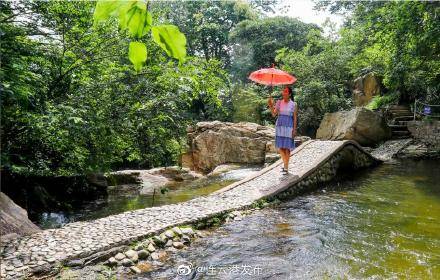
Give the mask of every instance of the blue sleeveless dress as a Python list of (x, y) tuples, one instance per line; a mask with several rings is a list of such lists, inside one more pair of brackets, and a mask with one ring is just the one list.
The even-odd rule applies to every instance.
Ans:
[(276, 123), (276, 131), (275, 144), (276, 148), (283, 148), (293, 150), (295, 147), (295, 143), (292, 137), (293, 125), (294, 127), (293, 118), (296, 103), (291, 100), (289, 102), (285, 102), (282, 100), (278, 100), (276, 103), (276, 108), (278, 112), (278, 117)]

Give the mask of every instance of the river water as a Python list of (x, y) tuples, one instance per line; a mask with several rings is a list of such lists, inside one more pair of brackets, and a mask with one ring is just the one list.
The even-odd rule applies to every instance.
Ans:
[(143, 195), (138, 193), (128, 192), (118, 192), (112, 193), (105, 197), (89, 202), (84, 203), (69, 210), (37, 213), (31, 217), (34, 222), (43, 229), (56, 228), (70, 222), (91, 220), (121, 213), (127, 211), (168, 204), (172, 204), (186, 201), (196, 197), (209, 194), (230, 184), (253, 174), (261, 169), (261, 166), (244, 166), (237, 169), (231, 170), (216, 176), (205, 177), (194, 181), (177, 182), (167, 187), (168, 192), (162, 193), (158, 190), (154, 195), (150, 194)]
[[(326, 186), (323, 190), (283, 202), (276, 206), (255, 211), (239, 220), (232, 221), (212, 230), (207, 237), (198, 239), (189, 247), (174, 254), (162, 268), (142, 275), (139, 279), (320, 279), (440, 279), (440, 161), (400, 161), (393, 164), (384, 164), (372, 170), (350, 175), (341, 182)], [(189, 275), (177, 275), (177, 269), (180, 265), (180, 273)]]

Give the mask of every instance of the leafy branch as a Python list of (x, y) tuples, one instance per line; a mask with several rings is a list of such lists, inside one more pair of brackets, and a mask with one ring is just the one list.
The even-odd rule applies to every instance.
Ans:
[(141, 70), (143, 65), (147, 59), (147, 46), (140, 39), (151, 32), (152, 40), (166, 52), (168, 56), (178, 59), (180, 63), (184, 63), (186, 56), (186, 38), (184, 34), (180, 32), (177, 26), (173, 25), (160, 25), (154, 26), (152, 15), (148, 8), (148, 2), (142, 1), (109, 1), (101, 0), (97, 2), (94, 14), (94, 20), (96, 25), (100, 22), (109, 20), (111, 18), (118, 18), (120, 30), (125, 30), (133, 39), (129, 45), (128, 57), (137, 72)]

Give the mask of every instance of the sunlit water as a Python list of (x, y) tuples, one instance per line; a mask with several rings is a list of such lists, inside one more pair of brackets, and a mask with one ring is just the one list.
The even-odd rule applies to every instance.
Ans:
[[(256, 211), (239, 221), (233, 221), (213, 230), (210, 236), (196, 240), (188, 249), (182, 250), (172, 256), (162, 269), (144, 274), (139, 278), (146, 279), (311, 279), (440, 279), (440, 161), (403, 161), (392, 165), (383, 165), (372, 170), (368, 170), (318, 192), (299, 197), (283, 203), (275, 207)], [(193, 268), (187, 276), (177, 276), (177, 267), (190, 264)], [(183, 266), (181, 272), (187, 272)]]
[(114, 194), (111, 194), (107, 197), (86, 203), (70, 211), (54, 212), (45, 212), (36, 215), (34, 222), (42, 228), (46, 229), (59, 227), (69, 222), (91, 220), (121, 213), (127, 211), (150, 207), (183, 202), (199, 196), (207, 195), (219, 189), (253, 174), (262, 168), (260, 167), (243, 167), (241, 168), (229, 171), (217, 176), (205, 178), (190, 182), (182, 182), (176, 183), (167, 187), (167, 192), (163, 193), (156, 191), (153, 198), (153, 194), (147, 194), (143, 195), (116, 191)]

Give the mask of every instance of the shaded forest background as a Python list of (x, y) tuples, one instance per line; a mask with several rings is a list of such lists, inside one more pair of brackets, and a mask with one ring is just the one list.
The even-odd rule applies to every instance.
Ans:
[(1, 108), (1, 169), (21, 174), (44, 175), (67, 175), (106, 171), (123, 167), (146, 168), (175, 164), (185, 147), (185, 134), (187, 125), (203, 120), (248, 121), (269, 124), (274, 121), (265, 107), (267, 89), (248, 83), (248, 72), (273, 64), (296, 75), (299, 81), (294, 85), (295, 98), (300, 105), (299, 124), (301, 133), (313, 133), (325, 113), (353, 107), (351, 89), (353, 79), (371, 70), (383, 79), (384, 95), (375, 101), (378, 108), (393, 103), (410, 103), (416, 98), (433, 103), (440, 103), (440, 24), (440, 2), (380, 2), (374, 1), (352, 2), (325, 1), (316, 3), (316, 8), (346, 14), (346, 22), (338, 32), (330, 22), (323, 28), (291, 18), (266, 16), (277, 6), (278, 1), (209, 1), (151, 2), (154, 22), (176, 24), (187, 39), (187, 60), (182, 65), (170, 58), (147, 37), (142, 40), (148, 47), (148, 59), (141, 72), (135, 72), (127, 56), (129, 37), (111, 21), (98, 25), (93, 25), (93, 14), (96, 3), (85, 1), (38, 1), (0, 2), (1, 67), (0, 74)]

